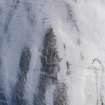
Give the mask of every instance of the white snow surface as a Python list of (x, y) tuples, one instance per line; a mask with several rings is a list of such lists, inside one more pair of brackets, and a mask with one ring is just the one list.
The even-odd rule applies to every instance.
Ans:
[[(29, 46), (31, 50), (32, 56), (30, 67), (29, 71), (27, 75), (27, 82), (25, 86), (25, 91), (24, 96), (28, 101), (30, 105), (32, 105), (33, 97), (34, 94), (37, 94), (37, 89), (40, 71), (41, 66), (40, 61), (40, 57), (42, 46), (43, 40), (46, 30), (50, 27), (52, 27), (56, 36), (57, 42), (57, 48), (59, 52), (59, 56), (64, 59), (60, 63), (60, 72), (58, 73), (58, 77), (59, 81), (64, 82), (67, 86), (67, 95), (68, 105), (96, 105), (100, 105), (100, 101), (97, 103), (97, 99), (100, 100), (100, 95), (101, 93), (104, 104), (105, 102), (105, 45), (105, 0), (21, 0), (17, 8), (15, 10), (13, 7), (16, 0), (0, 0), (0, 57), (1, 61), (0, 72), (0, 83), (4, 88), (5, 94), (11, 99), (11, 95), (12, 89), (16, 82), (19, 71), (19, 60), (22, 49), (26, 46)], [(49, 86), (46, 95), (46, 105), (53, 105), (52, 103), (53, 99), (52, 94), (53, 94), (54, 86)], [(71, 72), (70, 75), (66, 75), (66, 61), (69, 61), (71, 65), (70, 68)], [(31, 10), (28, 14), (24, 5), (31, 6)], [(8, 28), (6, 32), (5, 29), (7, 24)], [(10, 12), (14, 14), (9, 17)], [(32, 24), (29, 18), (33, 19)], [(64, 50), (64, 43), (66, 47)]]

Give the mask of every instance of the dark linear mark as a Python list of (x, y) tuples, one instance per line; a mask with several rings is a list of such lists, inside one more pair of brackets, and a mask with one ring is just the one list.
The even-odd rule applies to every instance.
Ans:
[(66, 45), (64, 44), (63, 43), (64, 51), (66, 49)]
[(24, 98), (24, 87), (27, 79), (27, 75), (29, 68), (31, 57), (31, 53), (29, 48), (27, 47), (25, 47), (22, 52), (20, 59), (20, 65), (19, 63), (20, 67), (21, 70), (20, 73), (18, 76), (18, 80), (15, 87), (14, 88), (13, 94), (12, 97), (12, 101), (13, 105), (27, 105), (27, 102)]
[(71, 73), (70, 68), (71, 64), (67, 61), (66, 62), (67, 71), (66, 74), (69, 75)]
[(78, 29), (77, 23), (74, 16), (72, 9), (72, 7), (68, 4), (65, 2), (65, 7), (67, 8), (68, 18), (67, 16), (67, 21), (69, 21), (70, 20), (73, 24), (78, 32), (79, 32), (79, 27)]
[(27, 18), (32, 26), (33, 25), (35, 24), (35, 15), (33, 14), (32, 5), (32, 4), (28, 2), (24, 2), (23, 4), (25, 9), (27, 13)]
[(8, 13), (7, 18), (6, 16), (6, 21), (4, 27), (4, 33), (7, 33), (8, 31), (9, 26), (11, 22), (15, 12), (19, 6), (20, 2), (20, 0), (13, 0), (13, 3), (11, 7), (9, 12)]

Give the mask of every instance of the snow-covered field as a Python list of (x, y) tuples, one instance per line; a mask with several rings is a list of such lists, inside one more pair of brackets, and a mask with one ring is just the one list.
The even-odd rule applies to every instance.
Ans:
[[(0, 0), (0, 105), (105, 105), (105, 43), (105, 0)], [(46, 70), (45, 66), (49, 64), (42, 64), (41, 59), (43, 50), (44, 48), (46, 53), (51, 54), (53, 53), (52, 51), (57, 52), (58, 55), (54, 54), (60, 61), (56, 65), (54, 60), (52, 61), (56, 67), (52, 69), (49, 66), (47, 71), (52, 72), (50, 69), (54, 71), (55, 74), (50, 74), (45, 72), (44, 69)], [(47, 49), (46, 47), (51, 42), (45, 41), (46, 35), (48, 33), (52, 35), (54, 34), (55, 39), (53, 40), (56, 42), (54, 48), (52, 48), (50, 53), (46, 51)], [(44, 54), (42, 59), (46, 59)], [(51, 58), (47, 56), (47, 61)], [(48, 32), (51, 27), (52, 31)], [(57, 80), (52, 80), (52, 78), (56, 79)], [(43, 45), (47, 43), (46, 46)], [(58, 70), (56, 73), (56, 69)]]

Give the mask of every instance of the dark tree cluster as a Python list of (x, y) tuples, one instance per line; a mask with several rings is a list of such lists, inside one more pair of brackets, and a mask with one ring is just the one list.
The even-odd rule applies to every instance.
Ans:
[(57, 83), (56, 89), (54, 93), (54, 105), (67, 105), (67, 90), (66, 92), (67, 87), (66, 87), (65, 83), (59, 83), (58, 85)]
[(0, 105), (8, 105), (8, 103), (5, 95), (2, 88), (0, 88)]
[[(60, 66), (59, 64), (62, 59), (59, 57), (56, 44), (56, 37), (54, 33), (52, 28), (50, 28), (45, 35), (45, 37), (43, 43), (43, 48), (41, 57), (41, 61), (42, 65), (41, 70), (39, 83), (38, 90), (39, 88), (38, 96), (37, 94), (34, 98), (34, 105), (46, 105), (45, 99), (45, 95), (46, 91), (48, 85), (55, 84), (56, 87), (55, 94), (56, 95), (52, 94), (57, 97), (54, 98), (54, 105), (67, 105), (65, 104), (66, 100), (66, 91), (65, 84), (63, 83), (59, 83), (57, 76), (57, 75), (60, 70)], [(40, 104), (38, 104), (39, 102), (37, 101), (40, 101)], [(38, 98), (35, 98), (36, 97)]]
[[(40, 78), (39, 84), (38, 88), (39, 90), (37, 98), (39, 98), (39, 100), (44, 104), (40, 104), (43, 105), (46, 103), (44, 102), (45, 98), (45, 94), (48, 83), (52, 81), (52, 82), (57, 81), (57, 72), (60, 70), (59, 65), (60, 59), (58, 55), (58, 52), (56, 48), (56, 38), (55, 36), (52, 28), (48, 29), (45, 35), (45, 37), (43, 43), (43, 48), (41, 58), (41, 65), (42, 63)], [(35, 105), (39, 105), (35, 103), (38, 103), (35, 97), (34, 100), (35, 98), (34, 103)]]
[(52, 78), (56, 78), (57, 80), (57, 72), (59, 72), (60, 68), (59, 67), (59, 63), (61, 60), (62, 59), (58, 56), (58, 52), (56, 46), (56, 38), (53, 32), (53, 29), (52, 28), (48, 30), (45, 36), (43, 46), (44, 44), (44, 49), (42, 50), (42, 54), (41, 59), (42, 67), (41, 72), (43, 72), (47, 75), (46, 76), (48, 75), (48, 77), (51, 76)]

